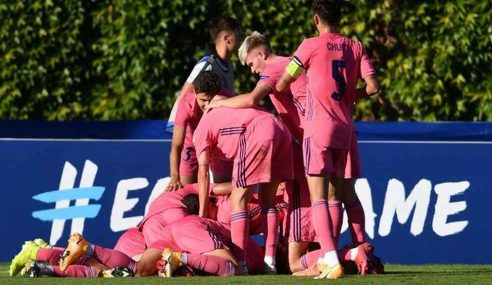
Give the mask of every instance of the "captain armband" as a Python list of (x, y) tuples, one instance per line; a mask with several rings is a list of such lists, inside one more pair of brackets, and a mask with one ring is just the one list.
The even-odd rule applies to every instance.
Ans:
[(287, 66), (285, 70), (286, 70), (288, 74), (292, 76), (294, 78), (298, 78), (304, 68), (304, 67), (301, 61), (295, 55)]

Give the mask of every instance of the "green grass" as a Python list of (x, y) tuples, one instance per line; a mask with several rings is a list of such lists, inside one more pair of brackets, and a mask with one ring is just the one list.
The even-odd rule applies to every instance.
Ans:
[(72, 284), (174, 284), (197, 285), (220, 284), (246, 284), (250, 285), (263, 284), (295, 285), (306, 284), (327, 284), (326, 282), (341, 284), (376, 284), (380, 285), (403, 284), (423, 284), (427, 285), (440, 284), (457, 284), (461, 285), (476, 284), (492, 284), (492, 265), (429, 265), (415, 266), (393, 265), (385, 265), (387, 273), (383, 275), (362, 277), (356, 276), (349, 276), (343, 279), (334, 281), (320, 280), (315, 280), (308, 278), (298, 278), (290, 276), (263, 276), (231, 277), (227, 278), (219, 277), (212, 277), (174, 278), (170, 280), (166, 280), (157, 277), (145, 278), (108, 279), (96, 278), (45, 278), (32, 279), (20, 277), (12, 278), (8, 277), (8, 264), (4, 263), (0, 265), (0, 284)]

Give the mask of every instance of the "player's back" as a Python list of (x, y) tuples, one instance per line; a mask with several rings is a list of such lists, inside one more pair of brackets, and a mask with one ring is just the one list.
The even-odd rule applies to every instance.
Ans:
[[(296, 54), (300, 59), (307, 71), (308, 95), (306, 106), (306, 137), (316, 132), (331, 135), (335, 139), (327, 143), (332, 147), (339, 148), (348, 148), (352, 126), (352, 111), (356, 96), (357, 83), (360, 76), (360, 64), (364, 51), (361, 43), (350, 39), (336, 33), (324, 33), (317, 37), (307, 39), (303, 41)], [(330, 126), (323, 128), (328, 122)]]
[(239, 109), (223, 107), (219, 107), (211, 110), (203, 116), (197, 128), (194, 138), (194, 143), (196, 147), (197, 155), (202, 152), (205, 144), (220, 149), (227, 159), (232, 159), (236, 157), (237, 151), (242, 139), (248, 140), (253, 139), (271, 139), (275, 136), (276, 128), (281, 123), (271, 114), (259, 108), (245, 108)]

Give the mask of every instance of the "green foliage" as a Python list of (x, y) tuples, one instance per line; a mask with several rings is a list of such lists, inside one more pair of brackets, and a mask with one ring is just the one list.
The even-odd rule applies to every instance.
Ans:
[[(257, 29), (268, 37), (276, 54), (292, 55), (303, 38), (315, 35), (310, 0), (298, 0), (270, 2), (252, 0), (216, 0), (210, 1), (184, 0), (104, 0), (98, 1), (76, 0), (20, 0), (0, 2), (0, 119), (43, 119), (58, 120), (89, 119), (104, 120), (121, 119), (166, 118), (177, 94), (196, 61), (205, 53), (205, 45), (211, 42), (206, 28), (210, 19), (222, 14), (229, 14), (240, 19), (243, 35)], [(492, 5), (490, 1), (440, 1), (434, 2), (385, 0), (381, 1), (354, 0), (346, 3), (341, 33), (362, 41), (375, 64), (382, 86), (383, 106), (375, 100), (366, 100), (358, 103), (356, 115), (358, 119), (435, 121), (440, 120), (492, 120)], [(235, 60), (236, 92), (249, 91), (257, 80)]]

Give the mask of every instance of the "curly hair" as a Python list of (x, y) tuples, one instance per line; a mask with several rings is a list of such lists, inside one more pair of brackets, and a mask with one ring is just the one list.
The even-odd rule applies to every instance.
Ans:
[(193, 82), (193, 85), (196, 93), (205, 93), (210, 95), (214, 95), (218, 94), (221, 89), (221, 84), (220, 79), (218, 75), (211, 71), (202, 71), (202, 72), (198, 74), (198, 75)]
[(314, 0), (312, 6), (314, 14), (316, 14), (320, 17), (322, 21), (331, 26), (338, 26), (340, 22), (341, 18), (341, 10), (342, 0)]

